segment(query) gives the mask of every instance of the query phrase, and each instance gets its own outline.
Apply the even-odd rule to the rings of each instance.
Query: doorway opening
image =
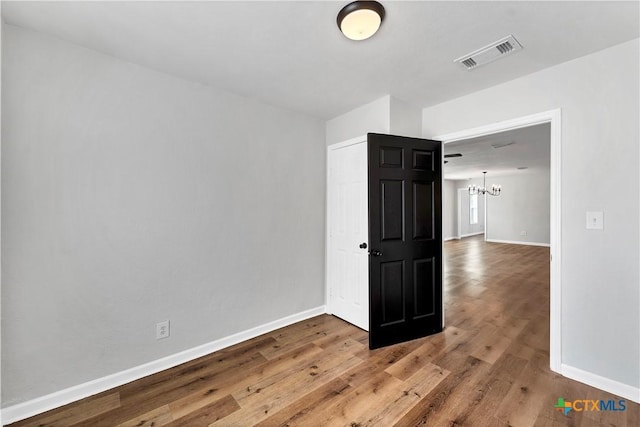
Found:
[[[556,109],[532,115],[460,131],[453,133],[436,136],[434,139],[442,141],[445,145],[443,152],[447,151],[447,145],[466,140],[484,137],[504,132],[527,128],[537,125],[549,124],[549,209],[549,221],[550,273],[549,281],[550,289],[550,320],[549,363],[551,370],[562,374],[561,342],[561,274],[560,270],[561,244],[560,224],[561,218],[561,206],[560,202],[561,186],[560,166],[561,146],[561,109]],[[485,233],[489,232],[491,225],[491,213],[485,216],[488,221]],[[443,317],[444,315],[444,302],[443,304]]]
[[[456,210],[457,228],[456,239],[460,239],[478,235],[485,235],[486,222],[485,209],[485,202],[484,197],[477,195],[469,195],[467,188],[457,188],[456,194],[453,194],[456,200]],[[446,183],[446,175],[445,180]]]

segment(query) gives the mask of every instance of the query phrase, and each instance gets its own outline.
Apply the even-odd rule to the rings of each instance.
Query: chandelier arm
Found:
[[[491,189],[487,189],[486,184],[486,170],[483,173],[483,186],[481,187],[474,185],[468,185],[468,191],[469,195],[484,195],[488,194],[492,196],[499,196],[501,192],[501,185],[493,184]]]

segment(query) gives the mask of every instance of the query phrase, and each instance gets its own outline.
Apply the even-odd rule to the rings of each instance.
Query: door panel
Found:
[[[415,170],[419,170],[434,171],[434,157],[433,153],[426,151],[417,150],[413,150],[413,167]]]
[[[388,168],[403,168],[404,153],[404,149],[401,147],[380,147],[380,166]]]
[[[413,216],[413,239],[433,239],[433,210],[434,204],[433,195],[434,195],[432,182],[413,182],[414,213]]]
[[[369,333],[369,347],[376,348],[436,333],[442,331],[441,176],[441,143],[437,141],[377,134],[368,134],[369,226]]]
[[[381,228],[382,234],[381,238],[383,241],[396,240],[402,240],[404,229],[404,215],[403,211],[404,205],[403,201],[404,197],[404,182],[396,180],[380,180],[380,192],[382,200],[381,205],[381,218],[382,224]]]
[[[415,299],[413,317],[418,318],[424,316],[434,315],[436,310],[435,305],[435,287],[429,288],[420,285],[424,283],[435,282],[434,256],[433,258],[417,259],[413,261],[414,266],[413,287],[416,298]]]
[[[365,330],[369,329],[368,272],[368,249],[359,247],[363,243],[368,243],[367,164],[367,143],[363,139],[361,142],[337,147],[329,147],[328,156],[328,230],[327,265],[328,311],[333,314]]]
[[[381,289],[382,325],[391,325],[405,320],[404,299],[404,261],[393,261],[389,262],[381,263],[380,267],[381,271],[380,273]]]

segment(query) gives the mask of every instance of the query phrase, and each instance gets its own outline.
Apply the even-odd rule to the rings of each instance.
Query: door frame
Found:
[[[562,294],[561,277],[561,220],[562,216],[561,195],[561,109],[559,108],[534,114],[445,134],[437,136],[430,139],[440,140],[445,144],[453,142],[546,123],[550,123],[550,280],[550,369],[562,375],[562,324],[561,320],[562,312],[561,298]],[[444,316],[444,300],[443,302],[443,318]]]
[[[329,155],[331,151],[362,143],[367,144],[367,134],[333,144],[327,146],[325,162],[326,168],[326,172],[325,207],[326,205],[325,214],[325,312],[328,314],[333,314],[333,308],[331,304],[331,291],[329,259],[330,250],[332,249],[332,242],[329,231],[332,206],[331,208],[329,201],[329,186],[330,172]]]
[[[456,193],[457,199],[457,238],[458,240],[462,239],[462,235],[461,231],[462,225],[462,205],[461,201],[462,201],[461,191],[464,191],[464,189],[457,189],[457,195]]]
[[[487,196],[486,194],[482,196],[483,210],[483,231],[470,234],[462,234],[461,232],[463,220],[462,205],[462,198],[466,195],[468,195],[468,190],[464,188],[458,188],[457,191],[457,240],[475,235],[483,234],[483,240],[486,241],[487,239]],[[467,213],[467,218],[469,217],[469,213]]]

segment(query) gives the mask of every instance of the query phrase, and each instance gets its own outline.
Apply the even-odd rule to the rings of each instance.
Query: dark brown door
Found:
[[[369,345],[372,349],[429,335],[442,331],[442,247],[441,222],[441,142],[421,139],[378,134],[368,134],[369,210],[369,276],[370,318]]]

